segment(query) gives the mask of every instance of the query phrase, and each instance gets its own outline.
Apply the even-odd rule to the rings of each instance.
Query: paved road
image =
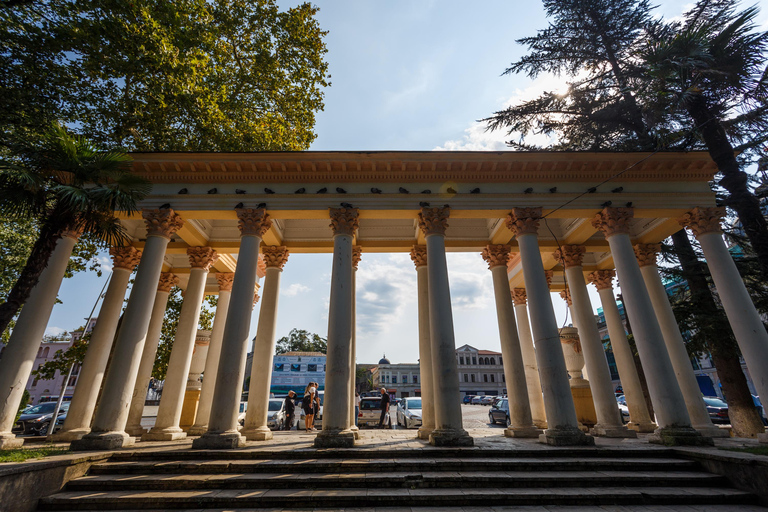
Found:
[[[499,424],[494,425],[489,422],[488,416],[490,408],[489,406],[461,404],[463,426],[465,429],[476,428],[498,428],[503,429],[504,427]],[[390,414],[393,420],[393,427],[395,427],[396,410],[396,406],[392,406],[390,410]],[[402,429],[402,427],[396,427],[397,428]]]

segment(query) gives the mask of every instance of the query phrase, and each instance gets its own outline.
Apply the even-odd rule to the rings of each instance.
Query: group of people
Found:
[[[301,403],[301,407],[304,413],[305,427],[305,431],[317,431],[314,427],[315,416],[319,413],[321,405],[321,400],[318,391],[319,383],[315,382],[309,382],[306,388]],[[291,390],[286,398],[284,406],[286,418],[284,430],[291,430],[295,422],[295,418],[297,401],[295,392]],[[355,392],[355,425],[357,425],[357,419],[359,411],[360,401],[360,396],[358,392]]]

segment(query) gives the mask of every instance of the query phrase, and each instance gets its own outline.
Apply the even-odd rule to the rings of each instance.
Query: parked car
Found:
[[[358,416],[358,427],[369,426],[377,426],[379,423],[381,412],[380,401],[382,400],[378,397],[366,397],[361,399],[361,401]],[[389,414],[385,420],[385,428],[391,428],[392,424]]]
[[[56,406],[56,402],[46,402],[41,404],[27,407],[22,413],[19,419],[14,425],[13,432],[17,434],[22,434],[47,435],[49,425],[53,415]],[[59,416],[66,413],[70,404],[69,402],[63,402],[59,411]]]
[[[240,404],[238,417],[238,421],[239,425],[243,426],[247,409],[248,402],[241,401]]]
[[[493,424],[500,423],[507,427],[510,423],[510,419],[509,410],[508,399],[502,399],[491,407],[489,411],[489,422]]]
[[[713,423],[720,424],[729,424],[730,420],[728,416],[728,407],[726,402],[716,397],[703,397],[709,416]]]
[[[268,409],[267,426],[272,430],[281,430],[285,427],[286,418],[283,399],[270,399],[268,403]]]
[[[621,416],[623,423],[628,423],[630,420],[630,416],[627,404],[626,405],[626,400],[624,395],[620,395],[616,397],[618,406]]]
[[[421,426],[422,422],[422,399],[419,397],[406,397],[398,405],[396,411],[396,422],[398,426],[402,426],[406,428],[413,428]]]
[[[477,405],[481,404],[482,398],[483,400],[483,396],[473,396],[473,397],[470,403],[473,405]]]
[[[467,404],[471,404],[471,402],[475,395],[465,395],[463,398],[462,403]]]
[[[489,406],[493,404],[496,398],[495,396],[489,396],[484,396],[481,400],[481,405],[487,405]]]
[[[756,407],[764,425],[768,425],[768,419],[766,416],[766,412],[762,405],[759,397],[755,395],[751,395],[755,406]]]

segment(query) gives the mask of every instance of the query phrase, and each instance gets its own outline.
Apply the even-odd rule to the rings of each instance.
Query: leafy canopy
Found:
[[[293,328],[288,335],[277,340],[276,345],[276,350],[275,355],[279,355],[288,352],[298,351],[305,352],[316,352],[327,353],[327,339],[322,337],[317,334],[306,331]]]

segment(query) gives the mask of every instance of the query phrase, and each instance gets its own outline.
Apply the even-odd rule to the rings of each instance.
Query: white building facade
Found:
[[[464,345],[456,349],[456,354],[459,377],[459,387],[462,397],[466,395],[484,395],[501,396],[507,394],[503,365],[502,354],[498,352],[478,349],[469,345]]]

